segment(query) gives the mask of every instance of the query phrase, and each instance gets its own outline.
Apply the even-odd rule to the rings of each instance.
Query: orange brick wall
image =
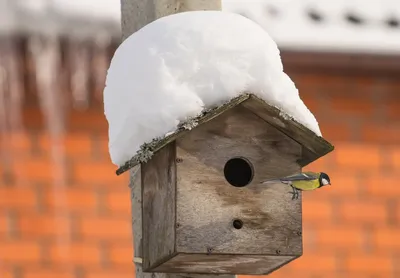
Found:
[[[27,107],[24,111],[25,132],[12,134],[1,144],[1,155],[11,154],[12,160],[7,162],[3,159],[0,168],[0,278],[133,278],[130,200],[127,174],[117,178],[107,153],[107,126],[100,107],[84,112],[70,113],[67,119],[68,132],[60,143],[65,149],[65,157],[62,167],[64,185],[55,182],[59,170],[50,155],[51,143],[40,113],[35,107]],[[381,77],[373,75],[337,75],[312,72],[302,74],[300,70],[289,72],[299,88],[303,99],[319,121],[324,137],[335,144],[337,150],[312,164],[306,169],[330,172],[333,184],[331,188],[304,194],[303,210],[304,226],[304,256],[272,274],[271,278],[289,277],[308,278],[350,277],[375,278],[400,277],[400,187],[398,183],[400,176],[400,81],[394,77]]]

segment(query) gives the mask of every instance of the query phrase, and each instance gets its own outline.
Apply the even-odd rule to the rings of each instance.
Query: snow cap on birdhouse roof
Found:
[[[299,123],[290,116],[276,108],[268,104],[264,101],[253,94],[249,93],[245,93],[220,106],[213,109],[205,110],[202,114],[183,123],[181,123],[176,131],[163,138],[155,139],[149,143],[143,144],[139,152],[115,172],[119,175],[139,164],[143,162],[147,162],[151,158],[154,153],[188,133],[194,128],[211,121],[220,115],[239,105],[249,110],[263,120],[297,142],[302,145],[302,156],[298,161],[299,166],[303,167],[330,152],[335,148],[322,137],[317,135],[313,132]]]
[[[284,72],[279,50],[276,44],[264,29],[254,22],[238,14],[218,11],[194,11],[175,14],[163,17],[150,23],[127,38],[114,53],[107,75],[106,86],[104,90],[104,105],[105,115],[109,124],[109,151],[112,162],[120,167],[133,157],[139,155],[139,162],[144,162],[158,141],[179,129],[182,124],[189,125],[194,118],[199,119],[206,117],[205,112],[227,103],[246,92],[250,92],[272,106],[276,107],[313,132],[318,136],[322,136],[317,121],[300,98],[298,90],[288,75]]]

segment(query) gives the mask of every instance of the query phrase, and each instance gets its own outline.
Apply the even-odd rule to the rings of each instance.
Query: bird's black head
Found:
[[[331,185],[330,179],[328,175],[326,173],[322,172],[321,171],[319,179],[320,187],[327,185]]]

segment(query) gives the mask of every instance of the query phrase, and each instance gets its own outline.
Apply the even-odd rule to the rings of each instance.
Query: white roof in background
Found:
[[[52,34],[64,34],[70,36],[93,37],[106,35],[119,36],[120,32],[120,0],[0,0],[0,33],[9,33],[22,32]]]
[[[331,51],[385,53],[396,54],[400,53],[400,0],[222,0],[224,10],[240,13],[257,22],[265,28],[281,48],[316,51]],[[99,30],[118,33],[120,22],[120,0],[0,0],[0,10],[4,10],[4,2],[11,3],[23,12],[25,18],[29,18],[26,14],[39,18],[43,28],[49,28],[48,20],[43,19],[52,18],[53,29],[58,28],[71,33],[78,32],[92,32]],[[7,14],[7,17],[3,17],[7,24],[0,24],[9,28],[13,19],[12,15]],[[73,27],[66,27],[69,23]]]
[[[246,0],[223,0],[223,9],[240,13],[257,22],[264,27],[280,46],[285,48],[317,51],[321,50],[353,52],[388,53],[400,53],[400,0]]]

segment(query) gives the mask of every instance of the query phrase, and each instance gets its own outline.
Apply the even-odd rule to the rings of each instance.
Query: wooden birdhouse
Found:
[[[299,173],[304,166],[333,150],[333,146],[320,137],[252,94],[245,94],[222,106],[209,111],[195,121],[195,127],[189,130],[182,127],[172,134],[148,147],[154,154],[147,162],[140,162],[137,156],[118,170],[119,174],[140,163],[141,202],[142,216],[139,227],[142,237],[135,244],[135,256],[142,258],[143,272],[217,274],[267,274],[295,259],[302,255],[302,213],[301,198],[292,201],[291,188],[283,184],[261,184],[264,180]]]

